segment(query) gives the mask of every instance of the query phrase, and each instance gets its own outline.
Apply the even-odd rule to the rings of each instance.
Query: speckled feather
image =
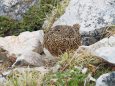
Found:
[[[81,37],[79,31],[80,26],[77,24],[76,24],[72,26],[63,25],[59,25],[52,28],[51,29],[49,32],[45,33],[44,38],[44,47],[49,50],[52,55],[57,56],[69,50],[74,50],[78,48],[81,44]]]

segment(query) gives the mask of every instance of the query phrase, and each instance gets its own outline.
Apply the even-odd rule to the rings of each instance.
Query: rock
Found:
[[[76,66],[74,67],[79,70],[79,72],[80,70],[82,74],[86,74],[88,72],[88,68],[84,67]]]
[[[1,74],[0,75],[0,86],[5,86],[6,80],[7,82],[6,76],[7,76],[11,73],[11,69],[10,71],[6,71]]]
[[[3,84],[7,81],[6,80],[4,77],[3,78],[1,74],[0,76],[0,85],[3,86],[5,85]]]
[[[55,66],[51,68],[52,72],[54,73],[58,72],[58,71],[61,66],[58,64],[57,65],[53,65]]]
[[[50,52],[49,50],[44,47],[43,50],[46,56],[50,59],[54,58],[54,57]]]
[[[21,59],[26,61],[27,62],[28,62],[33,65],[36,65],[32,63],[34,63],[34,62],[38,64],[41,64],[42,61],[39,59],[41,59],[41,55],[40,55],[43,51],[43,45],[42,47],[43,43],[43,38],[44,34],[43,30],[38,30],[40,31],[35,31],[31,32],[27,31],[22,33],[21,32],[19,36],[14,36],[0,37],[0,48],[3,49],[6,55],[6,57],[14,61],[13,58],[17,58],[16,62],[17,61],[20,60],[21,60]],[[41,63],[37,63],[37,61],[39,62]],[[35,59],[32,59],[33,58]]]
[[[115,35],[111,36],[109,38],[105,38],[96,43],[89,46],[82,46],[76,51],[82,53],[82,51],[87,51],[91,53],[91,55],[97,56],[98,57],[112,64],[115,64],[115,52],[114,54],[115,50]]]
[[[86,32],[81,33],[82,41],[82,45],[84,45],[88,46],[95,43],[100,40],[106,37],[109,37],[111,35],[107,30],[110,26],[107,27],[99,28],[92,31]]]
[[[19,36],[14,36],[0,37],[0,47],[4,49],[5,50],[7,50],[9,56],[12,56],[10,55],[15,54],[17,56],[21,53],[23,53],[29,51],[33,51],[39,53],[43,52],[43,49],[41,45],[43,44],[43,37],[44,35],[43,30],[38,30],[40,31],[35,31],[31,32],[27,31],[22,33],[21,32]]]
[[[15,62],[12,66],[12,67],[19,66],[29,66],[27,65],[35,66],[40,67],[38,66],[43,66],[44,64],[44,60],[46,58],[42,58],[44,57],[39,54],[40,53],[33,52],[26,52],[22,54],[19,55],[21,56],[18,56]]]
[[[106,27],[106,26],[110,26],[114,24],[115,24],[115,1],[113,0],[94,0],[96,1],[88,0],[70,0],[70,2],[67,8],[66,9],[64,14],[54,23],[53,27],[57,26],[58,25],[71,25],[71,26],[76,23],[80,24],[81,28],[80,26],[80,31],[82,38],[82,44],[85,45],[90,45],[100,40],[100,39],[104,38],[104,35],[106,35],[106,32],[105,32],[107,28]]]
[[[77,24],[76,24],[72,26],[62,25],[60,25],[56,26],[49,31],[50,32],[45,33],[44,38],[44,46],[52,55],[56,56],[60,55],[69,50],[74,50],[78,48],[81,44],[81,37],[79,31],[80,26]]]
[[[115,65],[115,47],[104,47],[97,49],[95,52],[95,54],[108,62]]]
[[[83,74],[86,74],[88,70],[88,68],[83,68],[82,71]]]
[[[22,19],[22,15],[32,6],[38,1],[36,0],[1,0],[0,3],[0,16],[9,16],[14,19],[18,20]]]
[[[110,72],[112,73],[107,73],[102,75],[98,78],[96,82],[96,86],[115,86],[115,72]]]

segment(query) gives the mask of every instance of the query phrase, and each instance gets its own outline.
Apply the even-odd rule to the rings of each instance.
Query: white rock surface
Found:
[[[25,65],[28,66],[26,65],[39,66],[43,66],[44,64],[43,65],[44,61],[45,58],[43,56],[38,53],[34,52],[29,52],[31,51],[27,52],[26,52],[17,57],[16,62],[11,66],[13,67],[17,66],[21,66]]]
[[[115,47],[104,47],[97,49],[95,52],[96,55],[111,63],[114,64],[115,64]]]
[[[49,51],[49,50],[44,47],[43,50],[46,56],[50,59],[54,58],[55,57],[57,56],[53,56]]]
[[[92,30],[94,30],[98,28],[105,27],[107,25],[109,25],[113,23],[115,24],[115,1],[113,0],[70,0],[70,2],[65,12],[54,24],[54,26],[57,25],[72,25],[76,23],[80,23],[81,27],[81,32],[85,31],[88,32]]]
[[[18,36],[14,36],[0,37],[0,47],[8,51],[8,54],[11,55],[13,54],[18,55],[22,53],[24,53],[28,51],[34,51],[40,53],[43,51],[41,44],[43,44],[43,37],[44,35],[43,30],[38,30],[40,31],[35,31],[31,32],[27,31],[22,33]]]
[[[29,32],[29,31],[21,33],[19,36],[14,36],[0,37],[0,48],[1,48],[7,51],[7,56],[8,58],[12,56],[16,56],[14,57],[19,58],[15,61],[22,59],[23,60],[25,60],[25,62],[29,63],[33,65],[34,65],[35,62],[35,65],[42,65],[41,57],[43,57],[39,54],[43,52],[43,45],[42,47],[43,42],[43,38],[44,34],[43,30],[39,30],[37,31]]]
[[[64,14],[55,22],[53,26],[60,25],[71,25],[71,26],[76,23],[80,24],[81,28],[80,27],[80,32],[82,36],[82,40],[84,45],[88,45],[92,44],[100,40],[101,39],[102,30],[96,30],[99,29],[105,29],[102,27],[113,25],[111,24],[115,24],[115,1],[113,0],[70,0],[70,2],[67,8],[66,9]],[[90,41],[90,42],[86,42],[89,41]],[[92,43],[91,42],[92,41]]]
[[[0,75],[0,85],[3,86],[4,86],[4,84],[6,81],[5,77],[2,77],[2,75]]]
[[[22,15],[32,6],[38,1],[36,0],[0,0],[0,16],[9,16],[14,19],[18,20],[22,19]]]
[[[96,82],[96,86],[115,86],[115,72],[110,72],[112,73],[107,73],[102,75],[98,78]]]
[[[110,63],[115,64],[115,35],[108,38],[105,38],[96,43],[89,46],[82,46],[76,51],[79,52],[83,50],[85,50],[91,52],[91,54],[99,57]]]

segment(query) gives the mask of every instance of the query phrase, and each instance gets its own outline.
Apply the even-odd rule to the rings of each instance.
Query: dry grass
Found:
[[[13,71],[7,78],[7,82],[6,80],[5,86],[41,86],[43,77],[43,75],[39,72],[35,70],[36,71],[32,70],[34,71],[23,71],[25,72]]]
[[[111,25],[113,26],[108,27],[107,32],[108,32],[112,35],[115,34],[115,25]]]
[[[105,62],[100,58],[91,54],[90,52],[86,51],[81,51],[83,52],[78,54],[77,52],[76,52],[73,57],[74,59],[75,57],[74,61],[75,61],[77,65],[82,66],[90,64],[94,65],[101,64],[103,62]]]
[[[58,18],[65,12],[65,8],[66,8],[70,0],[61,0],[63,1],[59,2],[60,3],[56,5],[58,6],[54,7],[54,10],[51,11],[53,12],[49,15],[47,15],[46,20],[46,22],[43,26],[43,28],[45,32],[49,31],[49,30],[53,25],[53,24],[57,19]]]
[[[47,75],[44,79],[44,84],[46,84],[42,86],[46,86],[47,83],[47,86],[83,86],[84,81],[88,74],[89,73],[91,73],[93,74],[93,78],[94,77],[97,79],[101,74],[106,73],[110,71],[111,71],[111,69],[110,65],[109,65],[105,63],[104,62],[104,61],[99,59],[99,58],[96,57],[91,55],[90,53],[86,52],[83,53],[82,51],[82,54],[77,54],[72,51],[73,52],[65,52],[62,56],[61,54],[60,59],[57,64],[60,64],[61,67],[60,68],[56,73],[51,73],[47,74]],[[78,70],[74,67],[77,66],[85,66],[85,68],[88,64],[92,64],[88,67],[88,73],[85,74],[83,74]],[[95,83],[93,82],[89,83],[87,83],[87,86],[95,86]],[[96,68],[97,66],[97,69],[93,71],[92,68],[94,67]],[[94,72],[96,73],[93,73]]]

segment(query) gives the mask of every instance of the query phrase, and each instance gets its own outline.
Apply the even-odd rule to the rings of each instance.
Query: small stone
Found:
[[[83,74],[86,74],[88,70],[88,68],[83,68],[82,71]]]

